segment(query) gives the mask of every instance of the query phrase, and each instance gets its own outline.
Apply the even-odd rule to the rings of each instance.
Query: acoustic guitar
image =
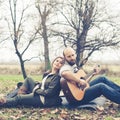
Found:
[[[88,83],[91,79],[93,76],[93,75],[96,71],[96,69],[93,70],[90,74],[86,75],[87,74],[83,71],[85,70],[80,69],[77,73],[74,73],[77,78],[78,76],[78,78],[86,80],[86,84],[88,84],[84,87],[72,81],[67,80],[63,78],[62,77],[60,81],[62,90],[66,98],[69,103],[73,103],[79,101],[83,99],[84,95],[86,89],[89,88],[89,83]]]

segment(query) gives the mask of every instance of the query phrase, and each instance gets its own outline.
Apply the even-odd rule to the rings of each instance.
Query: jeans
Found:
[[[100,77],[99,77],[89,83],[90,85],[90,87],[86,89],[84,96],[84,98],[80,101],[78,103],[79,105],[83,104],[87,104],[88,103],[94,99],[102,95],[113,102],[118,103],[116,104],[120,104],[120,86],[107,79],[106,77],[102,76]]]
[[[23,86],[27,89],[27,93],[32,93],[33,90],[37,83],[32,79],[30,78],[26,78],[23,84]]]
[[[23,95],[24,94],[18,95],[14,96],[16,97],[10,98],[6,98],[6,100],[7,100],[5,104],[2,105],[5,107],[14,107],[20,105],[26,106],[41,107],[43,106],[43,103],[42,103],[39,95],[34,95],[32,92],[36,84],[36,83],[33,79],[29,78],[26,78],[23,84],[23,85],[27,90],[27,94]]]
[[[43,105],[40,99],[40,96],[38,95],[36,96],[32,93],[28,94],[22,95],[18,95],[12,98],[7,99],[6,104],[5,102],[2,106],[1,104],[1,107],[11,107],[22,106],[20,105],[24,106],[28,107],[26,106],[31,107],[29,106],[38,107],[42,107]]]

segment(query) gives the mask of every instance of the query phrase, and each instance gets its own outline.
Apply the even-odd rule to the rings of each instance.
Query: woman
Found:
[[[59,98],[60,89],[61,91],[60,82],[59,69],[61,68],[64,63],[64,58],[60,57],[57,57],[52,63],[52,67],[51,71],[44,74],[43,79],[41,84],[37,83],[37,86],[36,83],[31,78],[27,78],[21,87],[18,95],[12,98],[7,98],[9,99],[3,98],[0,99],[0,103],[1,107],[14,107],[20,105],[26,106],[41,107],[47,107],[56,106],[60,105],[62,101],[60,97]],[[25,94],[28,93],[30,94]]]

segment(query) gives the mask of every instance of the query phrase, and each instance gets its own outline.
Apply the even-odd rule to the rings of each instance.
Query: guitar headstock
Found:
[[[102,70],[100,65],[97,65],[93,70],[93,74],[104,74],[106,72],[103,68]]]
[[[99,72],[101,68],[100,69],[100,65],[98,65],[94,67],[93,71],[95,72]]]

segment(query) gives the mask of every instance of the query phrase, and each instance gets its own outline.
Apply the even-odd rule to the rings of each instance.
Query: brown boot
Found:
[[[27,91],[26,87],[22,86],[21,86],[18,91],[18,94],[26,94],[27,92]]]

